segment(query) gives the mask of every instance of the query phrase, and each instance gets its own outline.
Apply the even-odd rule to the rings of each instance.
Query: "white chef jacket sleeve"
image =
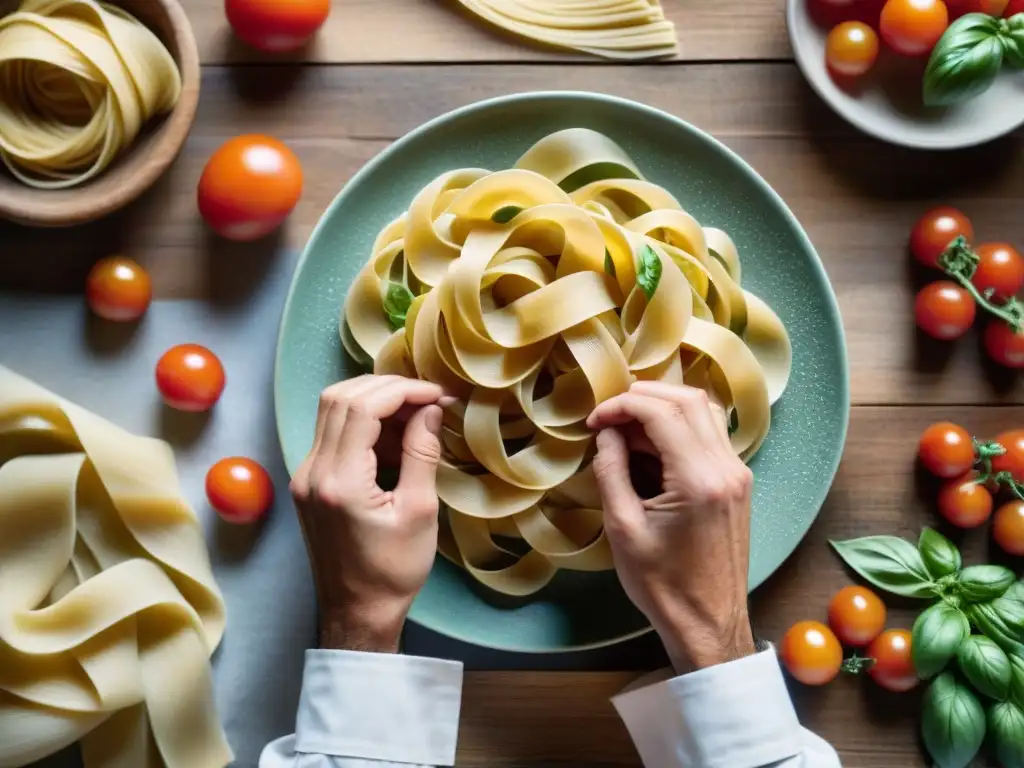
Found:
[[[840,768],[839,757],[828,743],[799,725],[775,652],[770,650],[731,662],[711,667],[653,684],[631,687],[612,700],[628,729],[644,765],[653,768]]]
[[[454,765],[462,686],[462,663],[394,654],[380,654],[332,650],[310,650],[306,652],[303,682],[294,735],[286,736],[267,745],[262,754],[258,768],[427,768]]]

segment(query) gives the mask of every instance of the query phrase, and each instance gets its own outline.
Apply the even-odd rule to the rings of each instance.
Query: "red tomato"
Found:
[[[826,41],[826,62],[832,72],[843,76],[854,77],[862,76],[870,70],[877,59],[879,46],[877,33],[869,26],[859,21],[846,21],[831,29]]]
[[[920,683],[912,659],[912,633],[904,629],[892,629],[884,631],[867,649],[867,657],[875,659],[875,663],[868,669],[868,673],[878,685],[890,691],[901,692],[909,691]]]
[[[844,645],[855,647],[863,647],[872,642],[884,629],[886,618],[886,608],[881,599],[871,590],[860,586],[847,586],[836,593],[829,603],[828,616],[829,625]]]
[[[918,452],[922,465],[935,476],[947,479],[961,476],[971,469],[975,461],[975,453],[971,436],[963,427],[947,422],[940,422],[930,426],[922,435],[919,442]]]
[[[161,357],[156,366],[156,376],[157,386],[167,405],[178,410],[196,412],[209,410],[219,399],[225,387],[225,373],[220,360],[209,350],[197,344],[183,344],[171,348]]]
[[[1024,0],[1010,0],[1003,14],[1003,18],[1009,18],[1019,13],[1024,12]]]
[[[976,314],[976,305],[972,296],[964,289],[952,281],[944,280],[926,285],[918,294],[915,301],[915,316],[918,327],[931,337],[946,341],[954,340],[964,335],[973,324]]]
[[[958,18],[963,15],[969,13],[983,13],[998,17],[1002,15],[1007,7],[1009,0],[946,0],[951,18]]]
[[[121,257],[108,257],[97,262],[89,272],[86,283],[86,297],[88,305],[95,314],[107,320],[124,322],[138,320],[149,307],[152,297],[151,280],[146,270],[133,260]]]
[[[1015,334],[1010,326],[1001,320],[990,321],[985,330],[983,339],[985,348],[990,358],[998,364],[1015,369],[1024,368],[1024,331]]]
[[[948,482],[940,489],[937,502],[940,514],[950,523],[960,528],[974,528],[981,525],[990,517],[993,507],[993,499],[991,493],[985,486],[974,481],[978,473],[972,472]]]
[[[244,135],[228,140],[210,157],[200,179],[198,187],[198,205],[201,214],[209,226],[225,238],[238,241],[252,241],[265,236],[277,228],[290,213],[298,201],[303,187],[303,175],[299,160],[285,144],[271,137],[258,135]]]
[[[880,30],[883,38],[894,51],[906,56],[922,56],[929,53],[945,31],[949,24],[949,15],[943,0],[888,0],[882,10],[880,21]]]
[[[783,663],[794,678],[807,685],[823,685],[834,679],[839,673],[842,662],[842,649],[838,640],[830,628],[816,621],[801,621],[793,625],[786,633],[780,645],[779,653]]]
[[[242,457],[230,457],[219,461],[211,467],[206,476],[205,486],[207,497],[211,505],[226,522],[239,523],[250,523],[262,518],[273,504],[274,492],[273,484],[269,474],[260,464],[251,459]]]
[[[1010,472],[1017,483],[1024,483],[1024,430],[1013,430],[999,434],[995,440],[1006,449],[1005,453],[992,459],[992,467],[995,472]]]
[[[992,531],[996,543],[1007,553],[1019,557],[1024,555],[1024,501],[1014,500],[1000,507],[993,518]]]
[[[924,265],[933,268],[938,266],[938,258],[955,238],[962,235],[970,242],[974,236],[973,226],[965,214],[954,208],[946,206],[933,209],[925,213],[916,223],[912,231],[910,241],[911,252],[918,261]]]
[[[982,293],[991,289],[995,298],[1001,302],[1016,295],[1024,283],[1024,260],[1018,252],[1007,243],[984,243],[973,249],[980,259],[971,281]]]
[[[295,50],[303,46],[323,24],[330,12],[330,0],[225,0],[225,9],[228,20],[237,36],[250,45],[263,51],[276,53]]]

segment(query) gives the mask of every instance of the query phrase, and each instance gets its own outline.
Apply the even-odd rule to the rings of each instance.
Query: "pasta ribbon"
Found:
[[[171,451],[165,442],[130,434],[0,366],[0,768],[22,767],[80,740],[85,768],[222,768],[233,760],[214,709],[209,657],[220,642],[225,626],[225,605],[214,579],[198,520],[181,494]]]
[[[484,585],[508,595],[525,596],[541,590],[561,568],[591,572],[613,568],[592,472],[593,436],[584,421],[596,405],[627,390],[637,378],[705,388],[731,414],[731,447],[746,461],[756,453],[770,428],[771,406],[786,390],[793,353],[785,326],[765,302],[741,288],[739,252],[726,232],[701,226],[668,191],[646,180],[626,153],[607,137],[578,127],[542,138],[508,170],[462,169],[443,174],[417,194],[407,212],[383,228],[345,300],[340,327],[344,347],[355,359],[372,363],[374,373],[417,377],[438,383],[460,401],[445,413],[437,491],[445,513],[439,551]]]

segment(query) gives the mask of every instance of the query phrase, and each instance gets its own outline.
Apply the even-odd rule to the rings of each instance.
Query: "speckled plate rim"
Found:
[[[760,579],[748,583],[748,592],[753,591],[778,570],[800,544],[820,514],[839,466],[847,439],[850,411],[850,386],[848,353],[842,317],[836,296],[821,259],[802,226],[778,193],[740,156],[716,138],[693,125],[665,111],[625,98],[590,91],[534,91],[501,96],[475,102],[449,111],[418,126],[379,152],[347,181],[318,220],[296,264],[282,312],[275,353],[274,374],[274,411],[278,442],[290,477],[298,467],[291,464],[281,437],[284,416],[278,395],[282,375],[281,356],[285,324],[295,299],[297,280],[327,221],[359,184],[389,158],[425,134],[467,116],[516,104],[572,99],[602,102],[621,109],[640,112],[651,118],[662,120],[702,142],[734,164],[766,196],[793,228],[800,244],[811,257],[812,268],[824,291],[829,312],[836,317],[838,331],[834,340],[840,353],[839,390],[843,416],[837,442],[839,448],[828,472],[828,482],[814,500],[815,512],[798,530],[777,566]],[[408,619],[446,637],[485,649],[531,655],[546,655],[597,650],[638,638],[652,631],[650,626],[604,640],[549,649],[510,647],[481,641],[460,632],[436,626],[429,617],[419,616],[414,601]]]
[[[1014,132],[1024,125],[1024,113],[1016,125],[1009,125],[987,135],[981,134],[969,140],[944,142],[914,138],[910,135],[887,132],[878,128],[872,121],[864,119],[860,114],[837,101],[819,85],[809,71],[810,63],[807,47],[797,39],[795,16],[798,12],[798,4],[807,2],[807,0],[786,0],[787,35],[798,67],[804,79],[825,104],[846,121],[866,134],[884,142],[913,149],[936,151],[951,151],[983,145]]]

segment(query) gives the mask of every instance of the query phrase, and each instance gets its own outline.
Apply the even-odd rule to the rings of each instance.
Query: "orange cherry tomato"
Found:
[[[1016,295],[1024,283],[1024,259],[1013,247],[1006,243],[985,243],[979,245],[974,249],[979,258],[979,262],[971,279],[974,285],[983,293],[990,290],[998,301],[1003,301]]]
[[[868,669],[868,673],[878,685],[890,691],[901,692],[908,691],[917,686],[919,681],[912,659],[912,633],[904,629],[890,629],[882,633],[868,648],[867,656],[875,660],[874,664]]]
[[[122,322],[134,321],[140,318],[149,307],[152,297],[151,280],[146,270],[133,260],[121,257],[108,257],[97,262],[89,272],[86,283],[86,297],[88,305],[95,314],[107,320]]]
[[[269,474],[261,465],[252,459],[241,457],[229,457],[219,461],[211,467],[206,476],[205,486],[207,497],[211,505],[225,521],[235,523],[250,523],[262,518],[272,506],[274,495],[273,483]]]
[[[156,380],[158,389],[167,405],[178,410],[193,412],[207,411],[218,401],[224,389],[226,381],[224,369],[219,359],[208,348],[195,344],[183,344],[171,348],[161,357],[156,366]]]
[[[941,515],[950,523],[961,528],[974,528],[981,525],[990,517],[993,507],[993,496],[986,486],[975,481],[977,473],[971,472],[961,477],[947,482],[940,490],[938,497],[938,508]]]
[[[973,226],[967,216],[955,208],[944,206],[926,212],[916,223],[911,233],[910,248],[913,255],[923,265],[934,268],[938,266],[938,258],[953,240],[962,235],[970,242],[974,236]]]
[[[949,16],[947,8],[942,0],[888,0],[882,10],[880,21],[880,29],[882,37],[893,50],[905,56],[922,56],[929,53],[944,33],[949,24]]]
[[[857,77],[862,76],[870,70],[877,59],[879,47],[878,36],[870,26],[858,21],[846,21],[831,29],[826,41],[826,61],[831,71],[842,76]]]
[[[1005,504],[998,509],[993,517],[992,532],[996,543],[1007,553],[1016,556],[1024,556],[1024,503],[1020,500],[1015,500]]]
[[[1013,430],[999,434],[995,441],[1006,449],[1005,453],[992,459],[992,467],[994,472],[1010,472],[1014,480],[1019,483],[1024,483],[1024,430]]]
[[[918,452],[922,465],[935,476],[947,479],[961,476],[971,469],[975,461],[974,447],[970,434],[961,426],[948,422],[937,422],[923,432],[919,442]]]
[[[829,625],[843,645],[854,647],[863,647],[871,643],[884,629],[886,618],[886,608],[881,599],[872,591],[862,586],[847,586],[835,594],[829,603],[828,612]]]
[[[1003,320],[992,320],[986,327],[983,339],[985,349],[989,357],[995,362],[1006,367],[1017,369],[1024,368],[1024,331],[1016,333]]]
[[[976,317],[976,305],[973,297],[963,288],[950,280],[940,280],[925,286],[917,295],[914,308],[916,321],[919,328],[931,337],[945,341],[950,341],[961,337],[970,329]]]
[[[299,160],[285,144],[272,137],[259,135],[242,135],[229,140],[210,157],[199,181],[197,197],[200,213],[209,226],[225,238],[238,241],[252,241],[265,236],[277,228],[291,212],[301,196],[303,185],[303,175]]]
[[[325,21],[330,11],[330,0],[225,0],[226,15],[236,35],[250,45],[263,51],[275,53],[293,51],[303,46],[317,31]]]
[[[836,636],[828,626],[816,621],[802,621],[796,623],[786,632],[780,645],[780,658],[787,669],[796,680],[808,685],[823,685],[834,679],[839,673],[842,663],[842,649]]]

